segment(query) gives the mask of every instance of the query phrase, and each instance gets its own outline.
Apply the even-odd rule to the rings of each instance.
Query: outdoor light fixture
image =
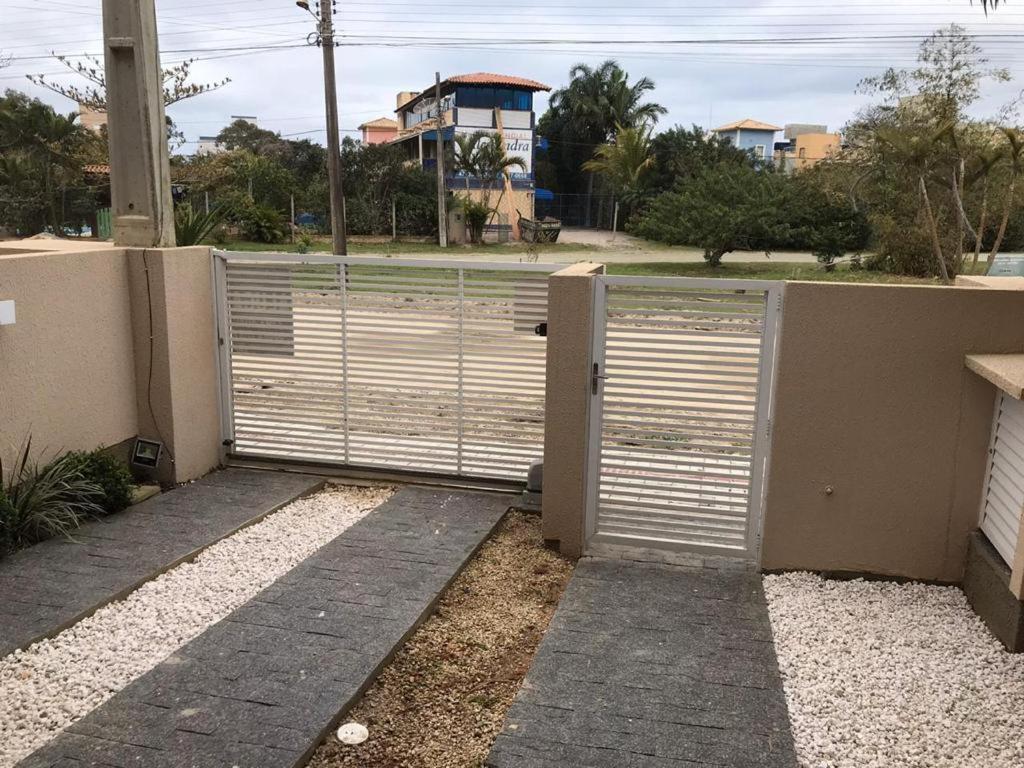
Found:
[[[139,438],[136,441],[132,454],[131,461],[133,465],[148,468],[155,468],[158,464],[162,450],[162,443],[156,441]]]
[[[310,9],[309,4],[306,0],[297,0],[296,5],[301,8],[307,11],[311,10]]]

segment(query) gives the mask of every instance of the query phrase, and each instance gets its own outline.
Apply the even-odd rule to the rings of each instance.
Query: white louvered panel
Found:
[[[530,461],[542,456],[546,341],[533,330],[546,319],[547,274],[558,268],[538,265],[469,265],[447,262],[401,262],[379,259],[324,259],[322,263],[302,263],[301,257],[219,254],[226,260],[225,289],[230,348],[231,407],[235,453],[460,476],[524,480]]]
[[[768,290],[715,290],[714,282],[658,279],[602,278],[607,287],[603,296],[604,316],[601,416],[595,539],[643,546],[669,546],[712,553],[749,555],[756,537],[752,510],[759,504],[760,482],[755,482],[755,449],[766,325],[776,319],[767,312]]]
[[[1024,403],[1001,392],[997,403],[990,448],[989,461],[982,504],[981,529],[1005,561],[1012,566],[1017,546],[1024,503]]]

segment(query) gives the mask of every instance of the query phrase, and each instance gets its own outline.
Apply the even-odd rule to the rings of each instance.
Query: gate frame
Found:
[[[770,448],[785,281],[738,279],[596,275],[593,281],[591,360],[593,387],[588,421],[583,548],[585,552],[597,535],[600,488],[600,471],[603,442],[603,419],[607,316],[606,303],[609,286],[627,286],[708,289],[765,294],[764,330],[762,334],[758,364],[758,385],[755,400],[755,426],[752,454],[746,550],[741,553],[729,548],[651,541],[645,548],[692,552],[714,556],[731,556],[751,560],[760,567],[767,482],[770,466]]]
[[[227,290],[227,264],[232,263],[262,263],[292,266],[311,264],[329,264],[344,268],[350,266],[374,266],[455,269],[459,270],[459,295],[461,299],[464,270],[472,270],[545,273],[549,276],[570,265],[532,262],[504,262],[464,260],[345,256],[326,254],[303,254],[267,251],[235,251],[212,248],[212,260],[215,332],[217,341],[218,373],[221,431],[221,459],[223,464],[233,455],[244,461],[271,461],[275,463],[330,467],[337,475],[348,472],[395,477],[398,473],[410,477],[449,478],[454,482],[483,482],[505,485],[505,480],[411,470],[399,473],[394,469],[345,463],[336,463],[278,458],[269,459],[234,453],[234,412]],[[342,279],[342,297],[347,297]],[[517,488],[526,483],[521,483],[514,483]]]

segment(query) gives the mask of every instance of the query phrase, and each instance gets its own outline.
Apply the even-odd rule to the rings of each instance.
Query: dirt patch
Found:
[[[513,512],[443,596],[434,615],[412,636],[345,720],[366,724],[371,737],[359,746],[342,745],[332,734],[310,760],[309,768],[356,766],[360,768],[462,768],[482,765],[536,651],[572,571],[572,563],[543,546],[539,518]]]

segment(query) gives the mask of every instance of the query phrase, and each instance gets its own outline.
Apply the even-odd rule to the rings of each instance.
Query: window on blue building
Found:
[[[530,111],[532,107],[532,93],[528,91],[508,88],[498,88],[478,86],[462,86],[457,89],[456,96],[456,103],[458,107],[487,109],[500,108],[504,110],[511,110]]]

